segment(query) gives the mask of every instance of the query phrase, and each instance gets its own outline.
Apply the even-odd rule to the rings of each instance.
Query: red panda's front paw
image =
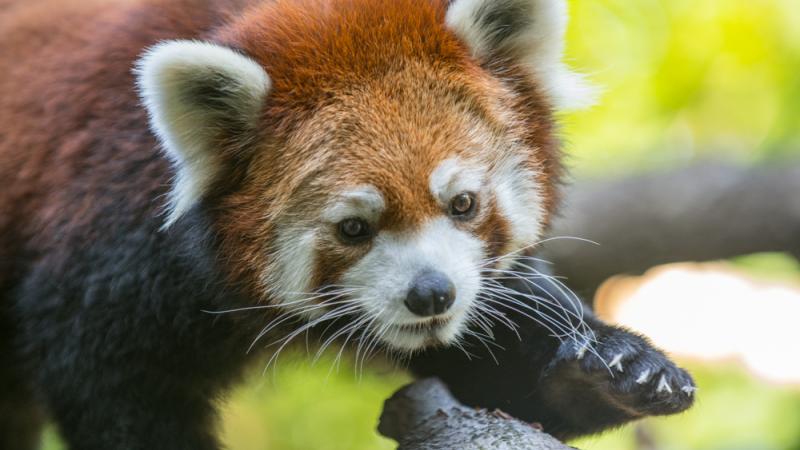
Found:
[[[688,372],[680,368],[665,355],[639,336],[617,328],[610,328],[592,340],[581,342],[566,342],[562,344],[553,367],[553,372],[571,371],[570,375],[597,392],[600,397],[604,397],[619,410],[629,412],[634,418],[652,415],[664,415],[676,413],[688,409],[693,403],[697,387]]]

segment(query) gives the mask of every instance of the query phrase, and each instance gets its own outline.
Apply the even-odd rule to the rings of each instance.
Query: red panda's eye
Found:
[[[346,243],[351,244],[360,243],[370,238],[372,233],[369,224],[362,219],[356,218],[351,218],[341,221],[338,225],[338,231],[341,237]]]
[[[470,193],[462,193],[452,198],[450,205],[450,215],[461,220],[465,220],[473,217],[476,209],[476,200],[474,194]]]

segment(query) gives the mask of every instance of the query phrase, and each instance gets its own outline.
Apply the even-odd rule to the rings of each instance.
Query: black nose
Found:
[[[452,305],[455,299],[455,287],[447,276],[439,272],[433,271],[426,271],[417,276],[413,282],[406,299],[405,304],[412,313],[418,316],[426,317],[441,314],[448,310]]]

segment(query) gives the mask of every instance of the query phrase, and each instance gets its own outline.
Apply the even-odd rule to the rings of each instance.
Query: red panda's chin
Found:
[[[384,338],[385,344],[394,349],[403,352],[412,352],[430,347],[434,347],[446,345],[449,343],[447,339],[441,336],[435,331],[399,331],[389,338]]]
[[[397,324],[388,326],[386,332],[382,334],[381,339],[385,345],[402,352],[412,352],[430,347],[448,346],[456,342],[463,332],[465,327],[464,320],[456,315],[446,318],[435,318],[428,321],[416,324]]]

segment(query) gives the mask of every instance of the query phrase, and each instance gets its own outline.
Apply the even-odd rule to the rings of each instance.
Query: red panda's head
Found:
[[[387,345],[410,351],[430,344],[454,342],[476,315],[484,278],[512,263],[513,255],[536,243],[553,209],[559,166],[554,109],[587,100],[587,88],[561,61],[565,15],[565,0],[279,0],[264,2],[244,12],[209,37],[209,41],[170,41],[158,44],[143,57],[138,66],[139,85],[155,131],[176,168],[166,225],[170,225],[200,201],[213,210],[225,260],[234,265],[230,275],[262,299],[310,318],[351,316],[355,327],[379,335]]]

